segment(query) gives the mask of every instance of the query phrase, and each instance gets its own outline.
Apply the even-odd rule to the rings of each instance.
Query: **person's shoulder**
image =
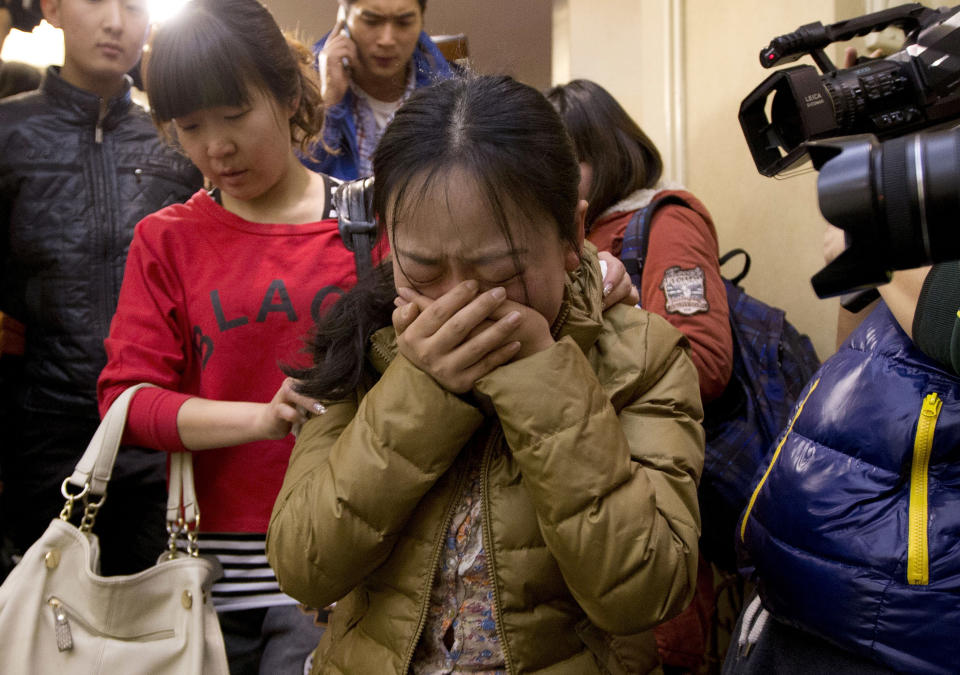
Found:
[[[673,199],[677,203],[671,204],[667,204],[662,208],[663,212],[674,215],[686,213],[688,215],[692,211],[705,221],[712,222],[712,218],[708,209],[694,194],[683,188],[670,188],[658,191],[654,197],[655,200],[668,199]]]
[[[173,237],[179,238],[188,237],[199,229],[197,225],[197,220],[205,217],[208,209],[206,202],[214,203],[212,199],[205,190],[200,189],[185,202],[171,204],[144,217],[136,226],[136,236],[147,241],[158,240]]]
[[[0,100],[0,124],[4,125],[29,122],[31,116],[48,105],[41,91],[33,90],[14,95]]]
[[[179,181],[185,185],[199,187],[203,182],[199,171],[186,156],[161,135],[148,111],[133,101],[120,123],[119,127],[112,135],[113,142],[120,151],[131,151],[136,153],[138,160],[154,171],[160,171],[169,178]]]
[[[682,333],[662,317],[655,313],[635,307],[619,304],[605,311],[603,315],[603,326],[596,345],[607,361],[625,367],[629,366],[638,368],[642,371],[658,370],[665,364],[676,358],[678,354],[689,348],[689,343]]]
[[[140,104],[135,101],[130,101],[129,105],[123,113],[119,123],[123,128],[138,135],[142,135],[151,139],[156,139],[158,143],[162,142],[159,132],[150,115]]]
[[[315,209],[319,215],[318,220],[324,220],[337,219],[338,215],[334,203],[334,197],[338,189],[344,184],[343,180],[325,173],[317,171],[311,171],[315,177],[314,180],[318,180],[322,185],[323,204]]]
[[[47,114],[50,110],[50,106],[40,91],[30,91],[0,100],[0,153],[6,154],[11,152],[11,142],[15,147],[28,146],[36,135],[30,130],[52,126],[50,121],[56,115]],[[10,155],[8,159],[15,159]],[[59,128],[58,124],[53,128]]]
[[[417,48],[414,52],[414,63],[417,71],[418,81],[418,86],[423,86],[431,83],[435,80],[453,77],[455,73],[451,65],[445,58],[438,47],[424,30],[418,39]]]
[[[623,339],[641,339],[645,341],[651,330],[659,337],[667,337],[675,330],[669,323],[656,314],[637,307],[619,303],[604,311],[602,318],[602,334],[613,336],[627,336]]]
[[[139,123],[149,124],[150,126],[155,128],[150,114],[144,106],[136,100],[134,98],[130,103],[127,113],[128,118]]]
[[[418,38],[418,45],[422,48],[440,57],[446,64],[446,60],[442,55],[439,48],[430,36],[424,31],[421,32]]]

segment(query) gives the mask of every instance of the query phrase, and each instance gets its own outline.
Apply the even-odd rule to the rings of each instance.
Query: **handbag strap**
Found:
[[[123,434],[132,397],[140,390],[154,385],[144,383],[128,387],[111,405],[72,474],[64,480],[61,490],[67,502],[60,517],[69,521],[73,502],[82,498],[85,508],[80,530],[88,531],[92,528],[97,511],[103,503]],[[175,547],[176,536],[185,531],[189,539],[188,550],[195,555],[196,547],[196,534],[199,523],[199,515],[194,482],[192,452],[177,452],[171,454],[170,459],[167,511],[167,529],[170,536],[171,553]],[[68,484],[81,489],[79,493],[71,494],[68,489]],[[90,495],[101,498],[94,503],[89,500]]]
[[[72,475],[65,480],[63,487],[65,494],[67,484],[80,488],[83,492],[73,496],[74,500],[88,493],[97,496],[104,495],[110,478],[125,426],[130,402],[134,394],[141,389],[153,385],[147,384],[138,384],[127,389],[115,400],[106,413]],[[69,499],[71,495],[63,494]]]
[[[193,470],[193,457],[191,451],[173,453],[170,457],[170,471],[166,520],[169,537],[169,557],[173,558],[176,553],[176,539],[182,532],[187,535],[187,549],[191,556],[197,556],[197,538],[200,516],[195,490]]]

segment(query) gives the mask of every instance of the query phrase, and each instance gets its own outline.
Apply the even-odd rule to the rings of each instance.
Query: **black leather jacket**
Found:
[[[63,81],[56,66],[49,68],[39,90],[0,101],[0,273],[2,277],[1,309],[26,324],[26,348],[18,400],[23,409],[73,415],[96,415],[96,380],[106,361],[103,345],[117,301],[127,252],[137,221],[170,203],[184,201],[201,186],[202,177],[187,159],[170,148],[159,136],[147,113],[131,100],[129,89],[108,102],[106,114],[100,119],[100,98]]]

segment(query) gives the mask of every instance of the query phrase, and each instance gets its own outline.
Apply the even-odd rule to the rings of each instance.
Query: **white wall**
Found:
[[[765,178],[756,171],[737,118],[740,101],[770,73],[759,66],[758,53],[771,39],[812,21],[832,22],[866,13],[864,0],[809,0],[803,3],[730,0],[554,0],[554,82],[580,77],[592,79],[609,89],[654,140],[665,158],[667,176],[681,181],[704,201],[717,223],[721,252],[741,246],[751,253],[753,265],[744,285],[754,296],[785,309],[789,320],[810,336],[822,358],[834,350],[838,301],[817,299],[808,278],[822,266],[822,234],[825,223],[818,211],[814,172],[784,180]],[[841,49],[835,48],[830,56],[837,57]]]
[[[555,0],[553,16],[553,57],[552,80],[555,85],[579,78],[593,80],[608,90],[641,125],[661,151],[665,162],[665,176],[683,182],[685,157],[681,147],[685,136],[682,126],[683,118],[675,113],[682,107],[683,52],[675,48],[682,44],[676,31],[682,26],[683,1],[676,0],[605,0],[601,3],[587,0]]]
[[[740,246],[749,251],[754,263],[744,285],[754,296],[785,309],[789,320],[812,337],[821,359],[834,352],[838,300],[821,300],[814,295],[808,278],[823,265],[822,238],[825,223],[818,209],[814,171],[785,180],[763,177],[758,173],[743,136],[737,117],[741,100],[772,73],[760,67],[758,53],[774,37],[794,30],[802,24],[819,21],[825,24],[862,13],[862,8],[845,7],[850,13],[840,17],[834,0],[808,0],[803,3],[758,3],[747,0],[726,0],[721,3],[693,0],[687,3],[685,35],[686,73],[687,183],[711,210],[718,227],[721,251]]]

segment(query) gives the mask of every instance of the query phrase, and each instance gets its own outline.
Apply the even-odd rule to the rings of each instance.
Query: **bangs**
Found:
[[[165,26],[155,37],[147,54],[145,84],[152,115],[160,124],[202,109],[219,106],[244,106],[251,102],[250,85],[259,79],[256,64],[242,42],[230,39],[227,29],[210,15],[193,13],[189,22]]]

